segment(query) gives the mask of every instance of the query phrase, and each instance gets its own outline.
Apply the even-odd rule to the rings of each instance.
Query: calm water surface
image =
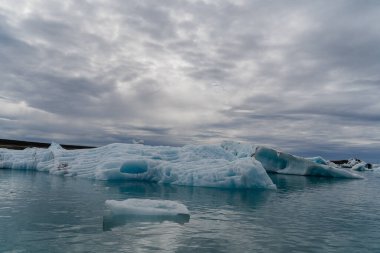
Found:
[[[166,186],[146,183],[127,182],[104,182],[62,177],[41,173],[4,170],[0,170],[0,252],[170,252],[380,252],[380,172],[364,172],[365,180],[344,180],[295,176],[270,175],[278,187],[277,191],[258,190],[238,191],[191,187]],[[184,224],[167,220],[141,220],[129,219],[112,221],[104,220],[105,209],[104,202],[108,199],[122,200],[130,197],[175,200],[184,203],[190,211],[191,217],[189,222]]]

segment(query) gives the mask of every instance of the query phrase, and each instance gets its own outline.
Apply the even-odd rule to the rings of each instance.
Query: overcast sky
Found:
[[[129,142],[133,139],[143,139],[148,144],[180,145],[193,143],[217,143],[223,140],[236,140],[268,145],[301,155],[321,155],[340,158],[355,156],[380,160],[380,113],[380,1],[295,1],[186,0],[177,1],[113,0],[73,1],[53,0],[0,1],[0,138],[59,142],[63,143],[99,145],[115,142]]]

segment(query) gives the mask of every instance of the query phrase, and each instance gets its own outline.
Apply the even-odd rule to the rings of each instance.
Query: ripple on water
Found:
[[[377,191],[380,180],[377,173],[364,173],[366,180],[346,180],[279,175],[270,175],[278,187],[277,191],[254,190],[244,191],[234,191],[191,187],[169,186],[146,183],[126,182],[94,182],[89,180],[62,178],[42,173],[29,173],[0,171],[0,213],[0,251],[11,251],[46,252],[47,247],[51,252],[128,252],[147,251],[168,252],[362,252],[380,252],[380,212],[380,196]],[[104,230],[103,226],[105,210],[104,201],[108,199],[125,199],[128,198],[166,199],[180,201],[188,207],[191,217],[188,223],[181,224],[167,220],[128,220]]]

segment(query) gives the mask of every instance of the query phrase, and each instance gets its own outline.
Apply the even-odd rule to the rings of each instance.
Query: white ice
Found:
[[[259,147],[256,149],[255,156],[256,160],[260,161],[264,167],[267,171],[282,174],[286,174],[310,176],[323,176],[327,177],[348,178],[363,178],[348,169],[340,168],[327,165],[327,161],[320,157],[315,158],[307,159],[281,152],[274,149],[269,148],[265,147]]]
[[[114,200],[106,200],[105,204],[110,210],[113,215],[130,215],[153,216],[161,216],[184,215],[189,215],[189,212],[186,206],[180,203],[175,201],[163,200],[139,199],[130,198],[125,200],[120,201]]]
[[[352,170],[360,171],[364,171],[369,169],[365,166],[368,165],[364,162],[358,162],[358,163],[352,166]]]
[[[234,142],[224,142],[220,145],[189,145],[181,147],[153,146],[138,144],[112,144],[93,149],[73,150],[66,150],[54,142],[48,149],[32,148],[21,150],[0,149],[0,169],[15,169],[45,171],[53,174],[102,180],[128,180],[147,181],[168,184],[236,189],[258,188],[275,189],[276,187],[268,176],[267,171],[285,174],[337,177],[346,178],[362,178],[350,169],[337,167],[320,157],[306,159],[281,152],[273,149]],[[361,170],[360,165],[351,169]]]
[[[80,150],[66,150],[53,143],[48,149],[30,148],[23,150],[0,149],[0,168],[44,171],[58,175],[82,177],[101,180],[129,180],[148,181],[169,184],[226,188],[263,188],[272,189],[276,188],[263,167],[252,155],[253,147],[249,145],[242,145],[230,142],[226,142],[221,145],[189,145],[182,147],[152,146],[137,144],[112,144],[97,148]]]

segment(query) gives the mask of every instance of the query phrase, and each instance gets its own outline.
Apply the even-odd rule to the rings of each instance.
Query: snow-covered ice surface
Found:
[[[60,175],[82,177],[101,180],[127,180],[148,181],[169,184],[226,188],[263,188],[272,189],[276,188],[263,167],[252,155],[254,148],[250,145],[245,145],[232,142],[225,142],[220,145],[189,145],[182,147],[152,146],[137,144],[112,144],[93,149],[73,150],[66,150],[54,143],[47,149],[31,148],[19,150],[0,149],[0,168],[44,171],[54,174]]]
[[[362,178],[361,176],[356,174],[348,169],[340,168],[329,165],[329,162],[320,157],[311,158],[307,159],[295,156],[275,150],[270,148],[264,147],[257,147],[255,154],[256,160],[260,161],[264,167],[267,171],[282,174],[302,175],[307,176],[323,176],[327,177],[348,178]]]

